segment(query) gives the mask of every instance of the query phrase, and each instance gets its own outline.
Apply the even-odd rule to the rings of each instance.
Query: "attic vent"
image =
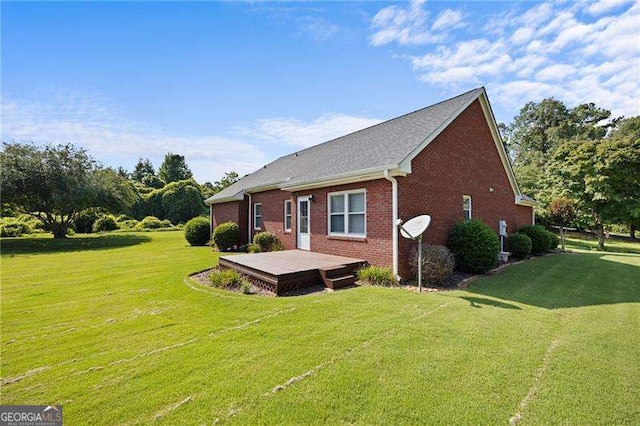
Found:
[[[265,165],[262,167],[265,169],[268,167]]]

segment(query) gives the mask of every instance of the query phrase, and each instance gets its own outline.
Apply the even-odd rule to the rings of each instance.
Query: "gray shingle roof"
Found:
[[[479,88],[433,105],[306,149],[281,157],[206,200],[214,203],[218,200],[227,199],[250,189],[280,183],[293,184],[319,180],[345,174],[399,164],[444,123],[483,92],[484,88]]]

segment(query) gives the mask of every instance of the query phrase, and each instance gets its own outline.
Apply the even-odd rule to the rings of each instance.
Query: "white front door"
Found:
[[[297,201],[297,248],[303,250],[310,250],[310,201],[308,196],[300,196]]]

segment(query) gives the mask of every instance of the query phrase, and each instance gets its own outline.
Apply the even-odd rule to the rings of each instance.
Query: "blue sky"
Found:
[[[486,86],[498,121],[509,122],[525,102],[554,96],[571,106],[590,101],[624,116],[640,115],[640,1],[539,2],[197,2],[23,3],[2,1],[2,71],[2,140],[31,140],[37,143],[71,142],[84,146],[104,164],[132,169],[139,157],[149,157],[157,168],[167,151],[185,155],[198,181],[214,181],[230,170],[247,173],[280,156],[431,104],[482,85]]]

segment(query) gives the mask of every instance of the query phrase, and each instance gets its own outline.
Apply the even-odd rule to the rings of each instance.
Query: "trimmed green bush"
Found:
[[[164,228],[169,228],[173,227],[173,225],[171,221],[167,219],[165,219],[161,221],[163,229]]]
[[[553,250],[557,248],[560,243],[560,238],[557,234],[553,233],[555,232],[547,231],[549,234],[551,245],[550,243],[549,250]]]
[[[139,222],[138,227],[142,229],[159,229],[164,227],[161,220],[154,216],[147,216]]]
[[[214,230],[213,235],[213,239],[219,251],[227,251],[237,245],[239,240],[240,234],[240,230],[238,225],[233,222],[230,221],[219,224]]]
[[[121,214],[116,217],[116,220],[118,223],[133,219],[133,218],[125,214]]]
[[[266,231],[255,234],[253,239],[253,243],[258,246],[261,252],[280,251],[283,249],[282,243],[280,241],[273,233]]]
[[[82,211],[74,220],[74,228],[75,232],[84,234],[93,232],[93,226],[99,215],[95,210],[91,209]]]
[[[548,231],[543,227],[539,225],[529,225],[521,227],[517,232],[528,236],[532,240],[532,245],[531,254],[535,256],[541,255],[550,250],[552,242],[551,237]]]
[[[130,220],[126,220],[119,222],[118,223],[119,227],[124,230],[127,229],[134,229],[138,227],[139,223],[137,220],[133,219],[128,219]]]
[[[365,284],[370,285],[388,287],[398,286],[399,282],[395,277],[391,268],[387,267],[369,266],[365,266],[357,271],[358,280]]]
[[[196,217],[187,222],[184,229],[185,238],[191,246],[202,246],[207,245],[211,237],[211,232],[209,219],[205,217]]]
[[[109,215],[105,215],[100,217],[94,222],[93,227],[93,232],[99,232],[112,231],[120,228],[119,227],[118,224],[113,216]]]
[[[16,221],[8,221],[0,225],[0,237],[18,237],[22,235],[31,233],[31,229],[27,223]]]
[[[447,247],[435,245],[422,245],[422,278],[425,283],[432,286],[440,286],[452,275],[455,265],[455,259],[454,255]],[[418,257],[418,249],[417,247],[412,250],[410,258],[410,265],[416,277],[418,276],[418,268],[419,264]]]
[[[515,233],[508,236],[507,240],[507,244],[508,250],[514,258],[523,259],[531,254],[532,244],[532,240],[525,234],[519,233]]]
[[[221,270],[214,270],[210,273],[209,278],[211,283],[213,287],[220,288],[228,288],[232,289],[243,288],[244,283],[247,282],[237,271],[230,269],[225,269]]]
[[[455,256],[457,267],[463,271],[478,273],[484,273],[491,269],[496,265],[500,248],[499,240],[497,235],[489,226],[478,220],[472,220],[470,221],[458,222],[451,230],[449,234],[448,246]]]

